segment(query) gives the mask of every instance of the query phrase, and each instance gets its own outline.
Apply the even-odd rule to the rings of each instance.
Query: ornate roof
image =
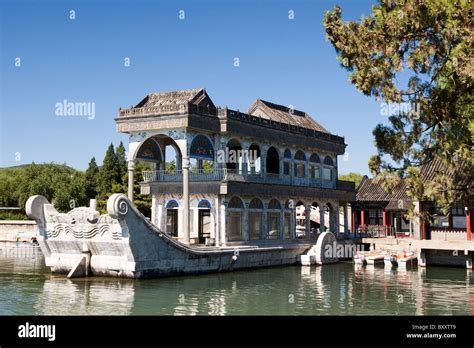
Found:
[[[175,105],[179,105],[183,104],[190,103],[198,105],[201,101],[207,97],[206,92],[204,88],[197,88],[195,89],[183,90],[166,92],[154,93],[149,94],[141,101],[134,108],[147,107],[168,106]]]
[[[315,130],[321,132],[328,133],[330,132],[317,122],[308,114],[302,111],[288,108],[288,107],[259,99],[257,99],[248,110],[249,114],[260,117],[305,128]]]
[[[404,182],[402,181],[390,192],[385,191],[379,183],[375,179],[364,176],[356,191],[356,201],[381,201],[386,202],[394,200],[410,200],[406,193],[406,187]]]
[[[320,148],[342,154],[345,147],[344,138],[337,135],[332,134],[305,112],[259,99],[254,102],[247,113],[243,113],[226,108],[217,108],[203,88],[192,89],[148,94],[137,104],[127,109],[119,108],[117,121],[118,131],[126,133],[152,127],[161,127],[159,116],[175,116],[176,124],[185,125],[181,119],[188,117],[187,127],[190,123],[195,127],[209,129],[234,132],[241,131],[254,134],[254,130],[239,126],[253,125],[290,133],[294,136],[304,136],[306,140],[300,140],[295,143],[304,143],[310,140]],[[139,118],[153,118],[153,120],[144,120],[141,124]],[[164,125],[170,127],[168,118]],[[216,120],[210,120],[213,116]],[[293,137],[291,141],[295,142]]]
[[[364,176],[363,179],[356,190],[356,201],[375,201],[394,202],[402,200],[406,202],[411,200],[406,193],[407,189],[403,178],[398,185],[389,192],[385,191],[375,179]],[[420,167],[420,177],[423,182],[432,180],[441,174],[445,174],[452,179],[457,171],[464,170],[464,166],[461,164],[457,166],[453,166],[449,167],[440,160],[432,160]],[[471,183],[465,182],[466,186]],[[392,202],[389,206],[393,206]]]

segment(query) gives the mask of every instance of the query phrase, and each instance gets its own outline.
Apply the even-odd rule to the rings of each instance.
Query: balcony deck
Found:
[[[189,180],[192,182],[244,182],[268,184],[291,185],[306,187],[316,187],[349,191],[355,191],[355,183],[348,181],[337,180],[336,183],[319,179],[303,178],[284,176],[282,177],[278,174],[267,173],[265,176],[259,173],[252,173],[244,174],[237,170],[233,170],[225,168],[216,168],[211,170],[198,169],[200,170],[192,169],[189,172]],[[142,171],[143,183],[166,182],[182,182],[183,178],[182,170],[178,169],[174,170],[166,170]]]

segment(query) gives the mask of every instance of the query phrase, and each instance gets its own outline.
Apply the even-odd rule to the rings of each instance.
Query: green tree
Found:
[[[78,207],[88,205],[85,187],[85,175],[83,172],[73,171],[74,172],[69,172],[55,178],[54,190],[52,202],[59,211],[65,212]]]
[[[386,187],[393,187],[401,177],[407,180],[410,196],[417,199],[434,201],[446,210],[457,200],[467,200],[474,170],[473,141],[474,120],[473,97],[474,58],[473,47],[472,3],[467,0],[382,0],[372,7],[372,13],[358,21],[343,22],[341,8],[337,6],[331,11],[326,12],[323,23],[329,40],[335,48],[342,66],[350,72],[349,80],[363,93],[388,103],[404,103],[411,106],[412,110],[402,109],[389,115],[389,125],[379,124],[373,131],[378,152],[368,163],[373,174],[379,177]],[[430,180],[420,181],[420,167],[432,161],[441,161],[446,170],[438,173]]]
[[[214,169],[214,161],[204,160],[202,164],[202,170],[205,172],[212,172]]]
[[[134,177],[134,203],[138,210],[147,217],[151,217],[151,196],[148,194],[140,194],[140,181],[142,181],[142,177],[141,172],[147,170],[151,170],[150,163],[140,161],[136,161],[135,167],[135,171],[136,175]]]
[[[88,199],[95,199],[98,193],[99,171],[99,168],[94,157],[93,156],[89,163],[88,167],[85,173],[85,193]]]
[[[171,161],[166,163],[166,171],[171,172],[175,170],[176,168],[176,162],[174,159],[172,160]]]
[[[99,183],[98,181],[99,195],[100,199],[105,200],[113,193],[112,186],[115,183],[120,183],[119,174],[117,170],[118,167],[117,162],[117,157],[114,148],[113,144],[111,143],[108,148],[105,155],[102,165],[99,170]]]
[[[355,187],[357,188],[362,180],[363,176],[361,174],[353,172],[350,172],[346,174],[339,175],[339,178],[340,180],[351,181],[355,183]]]
[[[17,198],[18,182],[19,176],[23,168],[4,168],[0,170],[0,206],[9,207],[18,207],[18,196]]]
[[[116,156],[117,160],[116,165],[116,169],[119,180],[120,183],[125,184],[126,182],[125,178],[127,173],[128,168],[127,167],[126,150],[124,146],[122,140],[118,146],[117,145],[116,152]]]
[[[60,212],[65,212],[73,208],[87,203],[85,191],[85,174],[75,170],[65,165],[53,164],[33,164],[15,168],[8,168],[0,171],[0,178],[7,178],[6,182],[9,187],[9,192],[2,193],[2,203],[7,202],[10,206],[24,207],[28,198],[33,195],[44,195]]]

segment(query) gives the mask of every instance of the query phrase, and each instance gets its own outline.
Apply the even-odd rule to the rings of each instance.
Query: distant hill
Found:
[[[76,169],[65,164],[51,163],[32,163],[28,164],[22,164],[14,166],[4,167],[0,167],[0,170],[9,169],[16,169],[27,168],[34,164],[34,165],[39,166],[48,166],[55,165],[60,166],[63,168],[71,169],[72,170],[76,170]]]

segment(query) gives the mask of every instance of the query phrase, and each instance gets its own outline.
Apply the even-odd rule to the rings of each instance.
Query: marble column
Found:
[[[220,227],[221,223],[220,218],[220,201],[218,197],[216,197],[214,201],[214,209],[215,213],[214,226],[215,233],[214,234],[215,242],[215,246],[220,246]]]
[[[337,238],[339,238],[340,230],[340,207],[339,205],[335,205],[333,208],[333,212],[334,216],[332,224],[333,224],[334,231],[333,231]]]
[[[264,208],[262,214],[262,220],[261,229],[262,227],[261,234],[261,239],[264,240],[269,239],[268,220],[268,216],[267,205],[266,203],[262,203],[264,204]]]
[[[325,230],[325,206],[321,206],[319,207],[320,211],[320,232],[324,232]]]
[[[305,206],[305,216],[306,234],[306,238],[308,239],[310,238],[311,222],[311,205],[307,205],[309,206]]]
[[[347,236],[349,231],[349,221],[348,223],[349,218],[348,207],[347,203],[343,206],[344,212],[343,211],[344,217],[344,235]]]
[[[279,224],[280,222],[279,231],[279,239],[285,239],[284,233],[285,231],[285,214],[284,205],[282,205],[282,207],[280,210],[280,215]]]
[[[132,161],[128,161],[128,196],[129,200],[133,203],[134,197],[134,176],[135,162],[131,160]]]
[[[221,246],[226,246],[227,238],[227,232],[226,227],[227,229],[226,222],[226,206],[222,197],[220,201],[221,201],[220,208],[221,209],[220,214],[221,221],[220,228],[220,232],[219,241]]]
[[[242,212],[242,224],[241,228],[242,232],[242,239],[243,241],[247,241],[250,240],[249,231],[250,226],[249,225],[249,209],[248,211],[249,204],[248,202],[244,202],[244,208]]]
[[[189,208],[190,203],[189,192],[189,167],[190,165],[188,157],[183,156],[182,161],[183,185],[183,237],[182,242],[189,245],[190,231],[189,225],[190,221]]]

